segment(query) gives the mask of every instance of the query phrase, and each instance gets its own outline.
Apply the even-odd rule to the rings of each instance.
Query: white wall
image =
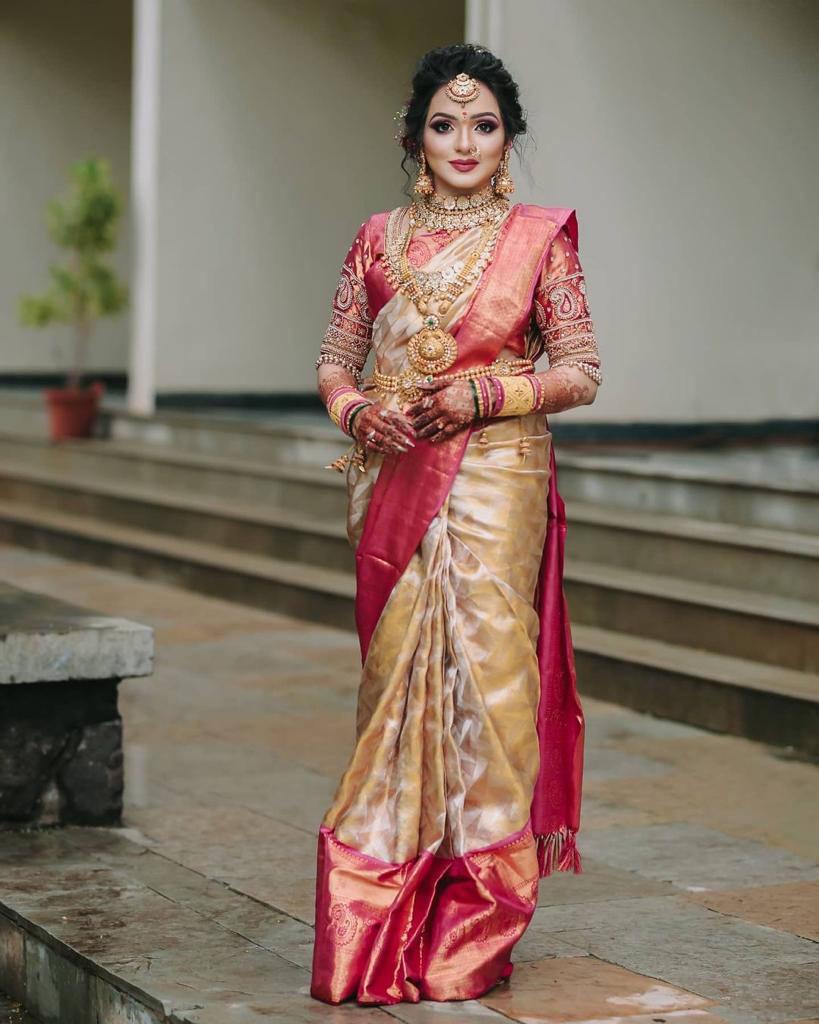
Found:
[[[600,420],[752,420],[819,415],[819,3],[808,0],[506,0],[498,37],[492,40],[520,82],[535,143],[528,146],[524,161],[531,180],[517,169],[521,199],[578,209],[581,251],[604,364],[604,383],[594,405],[570,415]],[[475,12],[497,26],[482,0]]]
[[[423,0],[409,7],[380,0],[230,0],[165,0],[162,13],[160,99],[157,386],[160,391],[302,391],[315,389],[314,363],[327,323],[339,267],[357,229],[368,214],[401,203],[400,149],[393,140],[393,115],[404,100],[415,61],[426,48],[463,38],[462,0]]]
[[[67,329],[55,327],[39,331],[21,327],[16,316],[20,293],[45,290],[48,264],[63,257],[47,236],[44,215],[46,202],[64,190],[67,170],[76,161],[92,154],[110,158],[115,180],[127,204],[129,188],[129,153],[131,0],[85,0],[81,3],[68,3],[63,0],[4,0],[0,7],[0,298],[0,372],[49,372],[64,368],[71,351]],[[126,365],[129,329],[127,314],[101,323],[91,346],[89,365],[95,369],[123,370]],[[126,225],[114,263],[127,279],[129,242]]]

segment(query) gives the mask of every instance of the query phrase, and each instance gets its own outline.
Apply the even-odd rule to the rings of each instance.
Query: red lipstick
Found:
[[[478,166],[478,161],[472,160],[453,160],[449,163],[457,170],[465,173]]]

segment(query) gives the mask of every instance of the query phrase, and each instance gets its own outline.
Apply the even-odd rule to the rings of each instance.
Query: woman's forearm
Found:
[[[338,388],[344,386],[358,389],[358,383],[353,373],[349,370],[337,364],[325,363],[318,366],[317,377],[317,388],[323,402],[327,407],[329,395]]]
[[[534,374],[540,381],[544,396],[538,410],[548,413],[556,413],[579,406],[593,404],[599,385],[576,365],[554,366],[548,370]]]

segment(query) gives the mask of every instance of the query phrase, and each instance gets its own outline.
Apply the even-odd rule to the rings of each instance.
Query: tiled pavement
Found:
[[[743,739],[721,736],[585,699],[588,729],[583,825],[580,836],[585,874],[543,879],[536,918],[516,949],[514,978],[477,1003],[333,1009],[308,999],[316,828],[351,750],[358,650],[354,636],[30,551],[0,546],[0,578],[76,603],[150,624],[156,629],[156,675],[122,684],[120,702],[126,733],[126,827],[121,830],[74,829],[37,835],[0,833],[0,878],[5,896],[118,977],[153,989],[192,1024],[308,1021],[501,1022],[624,1022],[628,1024],[781,1024],[819,1020],[819,822],[816,766]],[[67,912],[48,921],[56,902]]]

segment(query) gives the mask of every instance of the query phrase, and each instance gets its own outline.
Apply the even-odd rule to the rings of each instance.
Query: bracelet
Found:
[[[494,398],[490,411],[490,415],[494,417],[498,415],[503,405],[505,397],[505,392],[503,382],[503,377],[491,376],[491,386]]]
[[[478,381],[478,386],[480,391],[482,411],[481,412],[481,418],[487,418],[493,405],[491,386],[489,377],[481,377]]]
[[[354,437],[354,421],[358,414],[365,408],[372,403],[368,402],[361,402],[355,406],[346,418],[346,428],[345,432]]]
[[[373,403],[364,394],[353,387],[348,385],[342,385],[331,392],[327,399],[327,405],[328,413],[333,422],[346,433],[350,434],[350,418],[356,409]]]
[[[476,419],[480,419],[482,415],[481,410],[481,406],[476,381],[470,378],[469,382],[472,393]]]
[[[493,378],[493,384],[498,385],[501,393],[501,398],[492,415],[501,417],[525,415],[536,408],[536,392],[531,373],[517,376]]]
[[[529,379],[533,389],[534,395],[534,402],[533,411],[540,411],[544,403],[544,391],[542,382],[536,374],[526,374],[527,378]]]

